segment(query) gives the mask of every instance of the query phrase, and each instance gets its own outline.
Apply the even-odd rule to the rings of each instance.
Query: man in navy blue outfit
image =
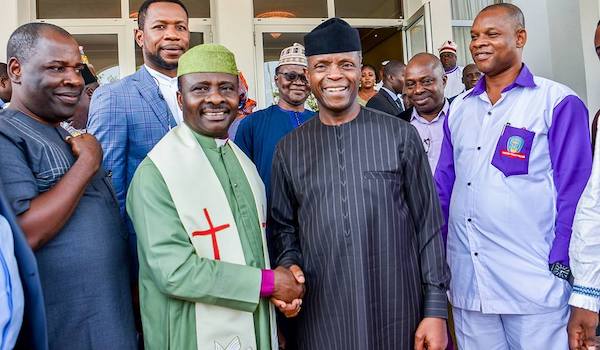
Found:
[[[279,92],[279,99],[278,103],[267,108],[256,112],[242,120],[235,137],[235,142],[255,164],[267,190],[267,197],[270,198],[270,180],[272,161],[275,147],[280,139],[315,115],[313,111],[305,110],[304,104],[310,92],[305,72],[307,64],[303,46],[296,43],[292,46],[284,49],[281,53],[279,63],[276,69],[275,82]]]

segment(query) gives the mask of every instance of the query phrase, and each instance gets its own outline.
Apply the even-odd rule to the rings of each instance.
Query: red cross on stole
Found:
[[[230,227],[230,225],[226,224],[215,227],[213,224],[208,212],[207,208],[203,209],[207,221],[209,225],[209,229],[205,230],[198,231],[194,231],[191,236],[203,236],[210,235],[212,240],[213,249],[214,255],[214,260],[220,260],[220,254],[217,239],[217,232],[224,230]]]

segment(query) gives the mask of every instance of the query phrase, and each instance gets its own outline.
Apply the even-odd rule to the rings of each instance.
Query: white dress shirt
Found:
[[[572,272],[574,277],[573,291],[569,301],[570,305],[596,312],[600,311],[600,132],[596,137],[593,166],[590,178],[578,204],[574,220],[569,252]]]
[[[428,121],[419,115],[415,107],[413,107],[410,123],[416,128],[422,140],[428,159],[432,174],[434,174],[440,155],[444,134],[443,129],[443,125],[449,109],[449,104],[447,98],[442,109],[432,121]]]
[[[182,124],[183,118],[182,111],[178,106],[176,94],[178,90],[178,81],[177,77],[172,78],[153,69],[146,65],[145,66],[152,77],[154,78],[158,85],[163,98],[164,98],[174,118],[178,125]]]
[[[0,350],[12,350],[15,344],[21,327],[24,307],[24,300],[23,291],[16,259],[14,255],[14,243],[12,231],[6,219],[0,214]]]

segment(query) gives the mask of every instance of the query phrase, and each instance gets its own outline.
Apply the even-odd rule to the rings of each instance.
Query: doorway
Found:
[[[266,26],[256,26],[255,36],[256,48],[256,61],[257,75],[256,79],[258,88],[257,100],[259,109],[264,108],[276,102],[278,93],[274,81],[275,71],[281,50],[295,43],[304,44],[303,39],[304,35],[314,28],[318,23],[314,24]],[[360,34],[363,56],[363,64],[371,64],[379,69],[383,61],[394,59],[404,62],[404,43],[402,27],[398,25],[383,27],[361,26],[355,25]],[[314,102],[309,100],[307,107],[312,109]]]

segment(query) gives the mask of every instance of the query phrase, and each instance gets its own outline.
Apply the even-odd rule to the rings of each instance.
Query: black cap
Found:
[[[82,70],[81,69],[81,73],[84,79],[84,85],[88,85],[92,83],[97,82],[97,79],[93,74],[86,63],[84,66]]]
[[[346,22],[339,18],[331,18],[315,28],[309,33],[304,36],[305,53],[307,57],[316,55],[325,54],[346,52],[361,51],[361,45],[359,33],[357,29],[353,28]]]

